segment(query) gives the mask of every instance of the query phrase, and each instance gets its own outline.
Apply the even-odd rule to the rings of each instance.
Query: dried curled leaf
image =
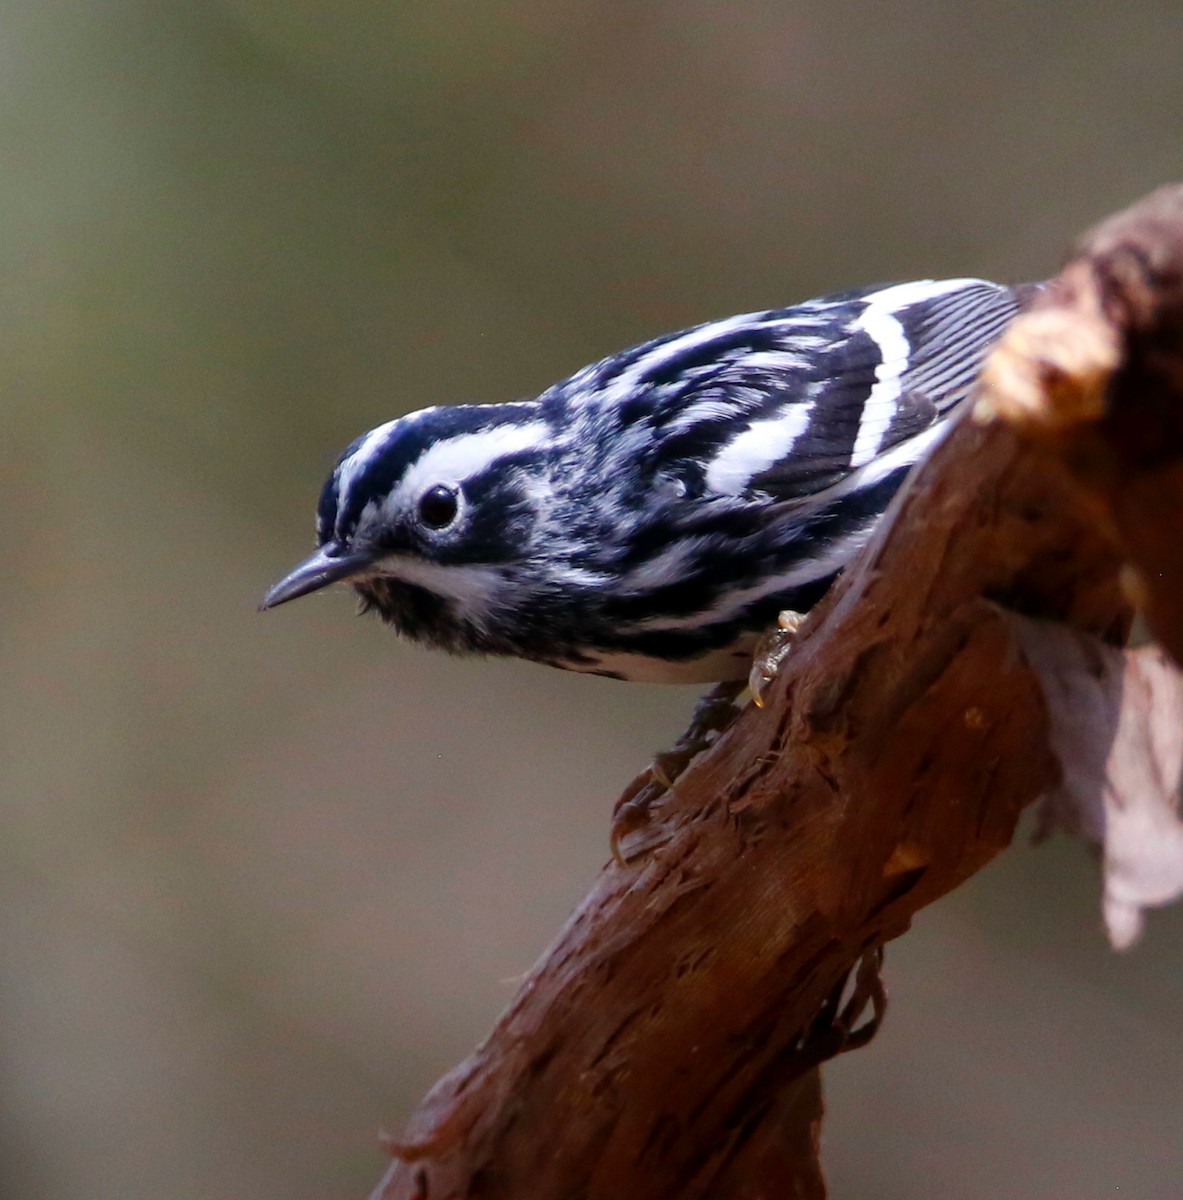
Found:
[[[1060,786],[1048,799],[1045,815],[1053,824],[1078,834],[1101,848],[1103,867],[1103,915],[1111,943],[1118,949],[1130,947],[1141,933],[1144,908],[1163,905],[1183,895],[1183,819],[1181,815],[1181,785],[1183,781],[1183,674],[1157,645],[1121,651],[1067,626],[1014,618],[1024,655],[1041,682],[1049,712],[1052,747],[1063,771]]]

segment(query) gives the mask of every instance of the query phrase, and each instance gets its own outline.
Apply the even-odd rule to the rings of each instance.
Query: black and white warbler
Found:
[[[264,609],[347,579],[371,608],[407,637],[456,653],[507,655],[624,679],[674,682],[723,681],[747,677],[753,645],[781,610],[807,611],[866,540],[911,466],[935,443],[952,408],[969,393],[985,353],[1017,310],[1024,292],[973,278],[874,287],[696,326],[606,358],[526,402],[429,408],[383,424],[347,446],[324,487],[318,510],[319,550],[267,593]]]

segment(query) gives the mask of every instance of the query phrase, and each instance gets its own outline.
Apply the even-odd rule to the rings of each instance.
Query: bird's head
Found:
[[[509,598],[523,594],[523,575],[529,572],[530,550],[548,490],[538,484],[547,475],[550,430],[534,404],[431,408],[388,422],[358,438],[344,450],[322,490],[317,517],[318,550],[270,589],[261,606],[266,610],[343,580],[353,584],[367,608],[374,609],[406,636],[454,651],[498,651],[488,641]]]

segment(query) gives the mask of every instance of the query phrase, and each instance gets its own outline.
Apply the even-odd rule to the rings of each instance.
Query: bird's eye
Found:
[[[423,523],[433,529],[443,529],[455,520],[459,506],[458,495],[455,488],[440,484],[430,488],[421,496],[418,506],[418,514]]]

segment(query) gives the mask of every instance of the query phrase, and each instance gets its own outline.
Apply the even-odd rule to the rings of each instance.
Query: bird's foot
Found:
[[[618,864],[625,865],[629,858],[649,848],[649,844],[630,847],[631,855],[626,856],[622,849],[623,840],[648,825],[651,806],[661,796],[669,791],[694,758],[712,745],[720,733],[729,726],[741,710],[734,702],[745,686],[742,682],[719,683],[698,702],[687,729],[672,748],[656,754],[652,763],[633,780],[618,800],[614,809],[610,837],[611,852]]]
[[[791,650],[797,632],[805,619],[806,614],[784,609],[779,615],[776,628],[763,636],[756,646],[747,686],[757,707],[763,707],[767,690],[778,675],[781,666]]]

